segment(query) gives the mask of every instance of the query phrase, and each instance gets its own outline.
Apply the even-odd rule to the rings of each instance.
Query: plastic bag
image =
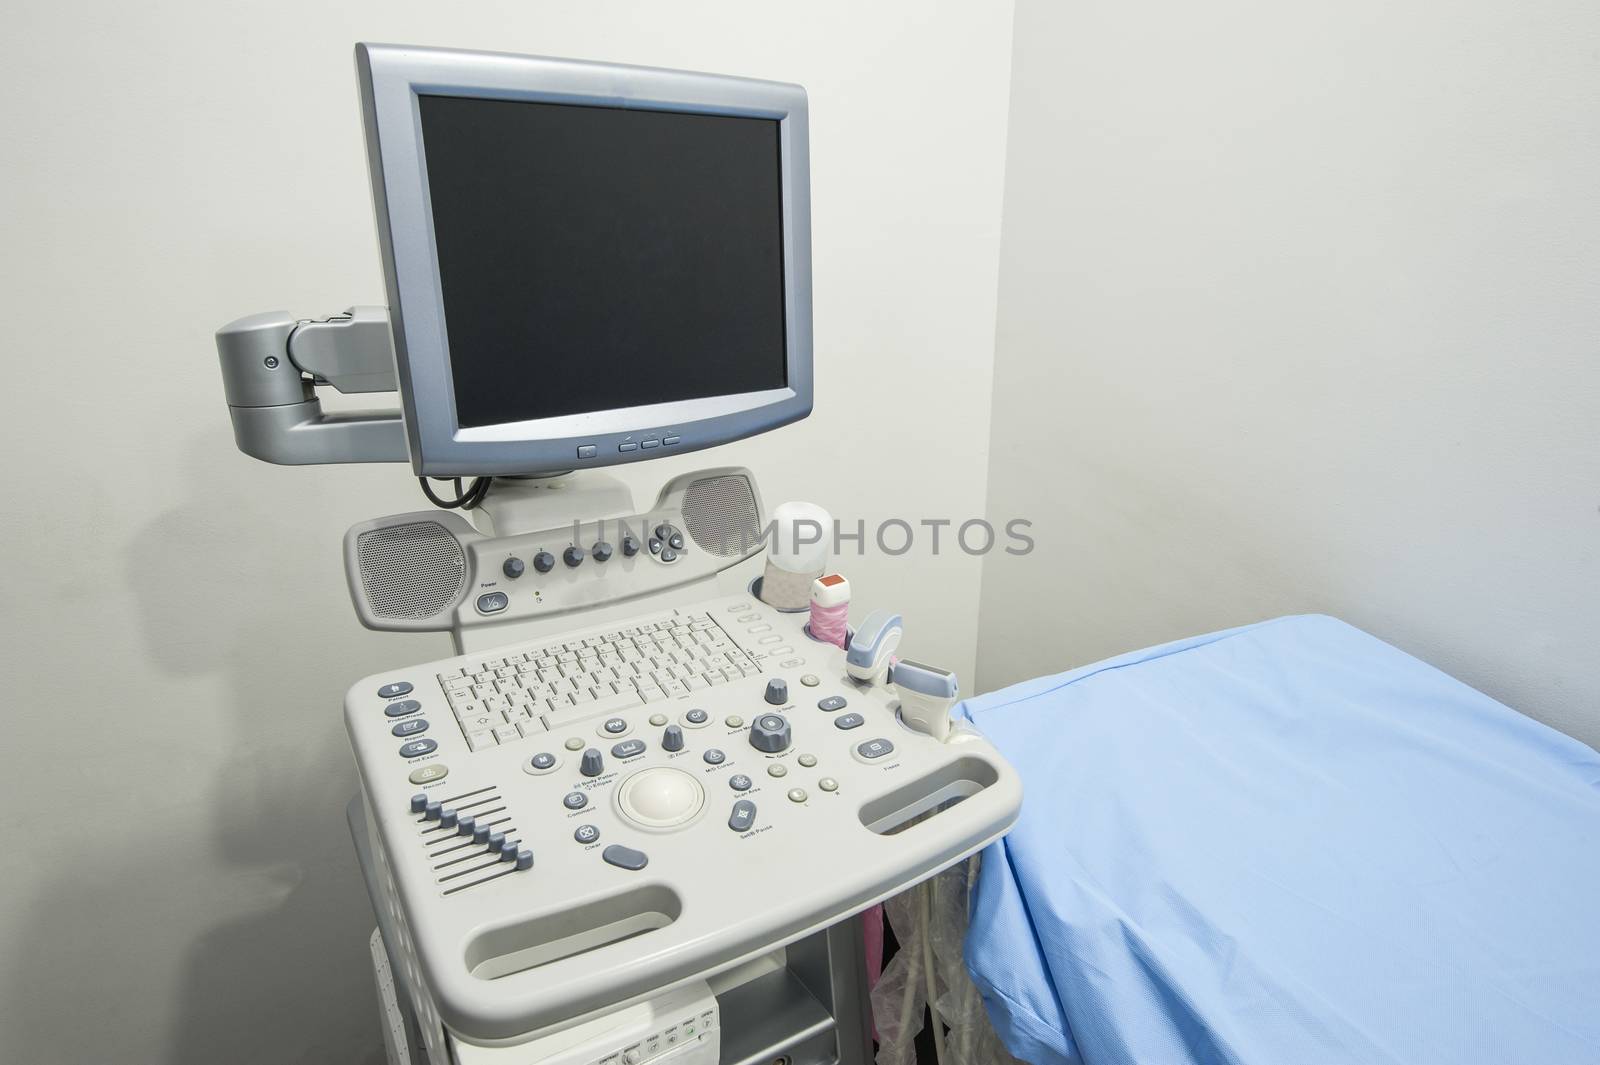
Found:
[[[884,903],[885,913],[900,947],[870,994],[879,1043],[876,1065],[917,1065],[915,1041],[923,1026],[924,1007],[931,1004],[934,1021],[934,1045],[941,1065],[1015,1065],[989,1021],[981,997],[966,971],[961,951],[968,925],[970,886],[977,872],[977,856]]]

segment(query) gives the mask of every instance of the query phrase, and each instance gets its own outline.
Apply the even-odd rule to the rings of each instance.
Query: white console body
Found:
[[[890,688],[860,684],[847,675],[841,650],[808,639],[802,614],[782,614],[741,593],[374,675],[351,687],[344,705],[385,887],[420,1012],[471,1045],[515,1043],[706,977],[822,928],[929,876],[1001,836],[1017,816],[1022,793],[1016,774],[976,735],[942,743],[901,726]],[[625,693],[565,706],[549,698],[564,669],[583,680],[614,675]],[[658,694],[640,695],[640,675]]]

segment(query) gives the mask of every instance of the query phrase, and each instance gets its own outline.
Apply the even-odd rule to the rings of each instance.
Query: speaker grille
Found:
[[[741,556],[757,546],[761,532],[755,498],[747,479],[737,475],[725,475],[699,479],[691,482],[686,490],[683,507],[688,534],[697,546],[711,554],[726,557]]]
[[[363,589],[373,615],[388,619],[419,619],[431,617],[452,606],[458,598],[466,578],[466,561],[460,544],[446,527],[436,522],[423,521],[391,526],[363,533],[358,537],[357,550]]]

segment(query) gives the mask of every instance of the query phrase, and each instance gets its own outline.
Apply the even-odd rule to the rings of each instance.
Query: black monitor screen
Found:
[[[468,427],[779,388],[786,384],[779,122],[772,119],[423,95],[419,102],[458,422]]]

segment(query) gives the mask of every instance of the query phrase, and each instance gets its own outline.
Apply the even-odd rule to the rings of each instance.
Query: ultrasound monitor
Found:
[[[797,85],[560,60],[362,44],[358,54],[369,160],[409,453],[419,476],[532,475],[648,459],[731,441],[804,418],[812,406],[812,361],[806,96]]]

